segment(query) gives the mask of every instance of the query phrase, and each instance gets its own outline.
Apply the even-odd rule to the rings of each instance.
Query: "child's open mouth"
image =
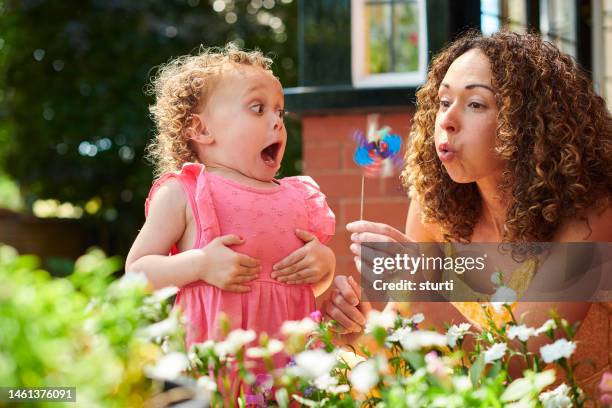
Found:
[[[281,147],[281,143],[276,142],[262,149],[261,156],[265,164],[270,167],[276,167],[278,155]]]

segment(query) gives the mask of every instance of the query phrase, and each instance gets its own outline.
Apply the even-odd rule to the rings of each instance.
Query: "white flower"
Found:
[[[501,286],[503,283],[502,279],[502,275],[501,271],[497,270],[496,270],[491,274],[490,279],[491,283],[492,283],[496,286]]]
[[[509,339],[517,338],[521,341],[527,341],[530,337],[535,335],[537,331],[533,328],[522,325],[518,326],[512,326],[508,328],[507,335]]]
[[[472,388],[472,384],[470,380],[467,376],[456,376],[452,378],[453,385],[456,391],[461,392],[467,391],[468,390]]]
[[[351,351],[342,349],[338,352],[337,356],[339,361],[342,361],[347,364],[350,369],[351,369],[359,363],[367,360],[366,359],[366,358]]]
[[[568,408],[572,406],[571,400],[568,395],[570,389],[564,382],[555,389],[541,394],[540,393],[539,400],[541,401],[544,408]]]
[[[447,343],[446,336],[433,331],[422,331],[420,330],[407,333],[399,340],[404,350],[410,351],[414,351],[422,348],[436,346],[441,347],[446,346]]]
[[[401,328],[400,328],[396,330],[390,335],[386,337],[386,341],[388,342],[392,342],[401,341],[401,339],[405,337],[408,332],[409,334],[412,330],[413,329],[409,326]]]
[[[198,399],[202,401],[202,406],[210,406],[211,394],[217,390],[217,384],[213,379],[208,376],[203,376],[197,379],[196,387],[196,394]]]
[[[371,388],[377,384],[379,380],[378,368],[374,359],[370,359],[359,364],[353,369],[349,375],[349,379],[354,388],[360,392],[364,393],[364,394],[369,392]]]
[[[254,347],[247,349],[246,354],[248,357],[255,358],[269,357],[279,352],[283,349],[284,345],[282,342],[276,339],[270,339],[266,347]]]
[[[215,381],[208,376],[203,376],[197,379],[197,386],[207,391],[213,392],[217,390],[217,385]]]
[[[548,319],[540,328],[536,329],[536,334],[538,335],[542,333],[544,333],[550,330],[554,330],[558,328],[557,327],[556,322],[552,319]]]
[[[467,323],[461,323],[459,326],[455,325],[450,326],[446,335],[448,345],[451,347],[455,347],[458,340],[462,339],[463,337],[468,331],[471,325]]]
[[[145,289],[149,286],[149,281],[145,274],[141,272],[126,272],[117,282],[117,288],[120,290],[129,290],[137,288]]]
[[[327,391],[332,394],[337,394],[349,392],[350,388],[348,384],[341,384],[343,385],[333,386],[328,388]]]
[[[319,389],[328,392],[332,394],[336,394],[350,391],[348,384],[343,384],[338,386],[338,379],[329,375],[330,374],[326,374],[319,377],[314,380],[314,385]]]
[[[576,348],[576,343],[569,341],[565,339],[560,339],[551,344],[540,347],[540,353],[545,363],[550,363],[559,359],[564,358],[568,358],[572,355]]]
[[[424,321],[424,316],[422,313],[418,313],[407,319],[404,319],[404,324],[409,324],[411,323],[418,324]]]
[[[229,355],[235,355],[241,347],[248,344],[256,338],[256,333],[252,330],[247,330],[238,329],[231,331],[226,340],[215,344],[214,349],[215,353],[222,359],[223,359]]]
[[[152,295],[153,299],[159,302],[163,301],[178,293],[178,287],[174,286],[169,286],[165,287],[155,291]]]
[[[305,336],[309,334],[316,329],[317,325],[315,321],[307,317],[299,321],[286,321],[282,324],[281,329],[282,334],[289,336]]]
[[[188,358],[185,354],[178,352],[173,352],[163,356],[154,367],[147,370],[148,375],[153,378],[172,380],[179,376],[179,374],[187,368],[189,364]]]
[[[503,357],[507,350],[507,343],[494,343],[490,348],[486,350],[484,356],[485,364],[495,361]]]
[[[376,310],[372,310],[368,313],[365,331],[370,333],[374,328],[379,327],[386,329],[394,326],[396,316],[396,312],[386,310],[382,312]]]
[[[143,328],[140,333],[143,337],[151,339],[163,337],[175,333],[179,326],[176,318],[172,316],[171,317]]]
[[[309,350],[302,352],[295,356],[296,368],[297,374],[308,379],[314,379],[328,374],[336,364],[337,360],[337,352],[328,353],[320,349],[316,350]]]
[[[517,295],[515,291],[505,286],[499,286],[496,291],[491,297],[491,303],[493,307],[497,313],[501,313],[504,304],[511,304],[517,300]]]

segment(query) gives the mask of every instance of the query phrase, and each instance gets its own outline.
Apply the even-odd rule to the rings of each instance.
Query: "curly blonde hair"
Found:
[[[609,205],[612,194],[612,119],[603,99],[594,93],[590,79],[571,57],[537,35],[500,32],[486,38],[473,30],[452,43],[433,60],[425,85],[417,92],[417,109],[413,122],[410,147],[406,155],[407,165],[402,174],[402,180],[413,198],[419,200],[423,213],[423,222],[440,225],[445,240],[469,242],[475,226],[481,215],[481,198],[475,183],[460,184],[452,181],[437,156],[434,140],[435,119],[439,104],[438,89],[449,67],[455,59],[471,49],[478,48],[487,56],[491,64],[492,84],[498,91],[497,99],[499,111],[496,135],[496,150],[506,164],[500,189],[511,197],[507,208],[503,239],[507,242],[549,241],[565,221],[575,219],[586,220],[586,214],[592,209],[603,209]]]
[[[260,51],[242,51],[234,43],[229,43],[223,48],[207,48],[201,47],[196,55],[184,55],[158,67],[157,71],[146,92],[155,97],[155,104],[149,107],[156,129],[156,137],[147,148],[147,157],[155,165],[154,173],[157,178],[164,173],[179,170],[185,162],[200,162],[184,131],[191,115],[202,108],[228,64],[235,64],[258,67],[271,72],[272,60],[263,55]]]

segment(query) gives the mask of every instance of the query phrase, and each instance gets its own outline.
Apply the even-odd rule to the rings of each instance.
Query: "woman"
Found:
[[[353,233],[351,247],[359,270],[360,243],[365,242],[582,242],[612,242],[612,119],[603,99],[596,95],[587,76],[570,57],[536,36],[502,32],[487,38],[471,32],[451,44],[433,60],[426,83],[417,93],[417,104],[406,167],[402,175],[405,186],[410,188],[411,201],[404,234],[384,224],[362,221],[347,224],[347,229]],[[524,323],[535,328],[549,318],[548,311],[553,308],[570,322],[581,321],[577,357],[596,358],[596,369],[584,368],[581,382],[587,393],[593,392],[593,384],[610,365],[609,323],[610,303],[565,303],[518,303],[514,312],[517,317],[529,310]],[[362,330],[366,315],[371,306],[358,300],[359,287],[352,278],[337,276],[331,296],[325,307],[326,314],[343,326],[346,341],[355,341]],[[423,324],[442,327],[442,323],[480,322],[477,304],[414,303],[409,306],[412,313],[423,312],[427,320]],[[530,350],[538,350],[541,343],[536,340],[529,343]]]

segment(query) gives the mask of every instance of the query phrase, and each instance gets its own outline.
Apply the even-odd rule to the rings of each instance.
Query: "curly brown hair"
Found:
[[[439,106],[438,89],[449,67],[455,59],[471,49],[478,48],[487,56],[491,64],[492,84],[498,90],[497,101],[499,110],[496,137],[496,151],[506,163],[500,190],[511,197],[507,208],[503,240],[509,242],[549,241],[565,221],[575,219],[586,220],[588,211],[608,207],[612,193],[612,119],[604,100],[595,93],[588,75],[569,56],[536,35],[499,32],[487,37],[472,31],[456,40],[434,58],[425,84],[417,93],[417,109],[413,121],[411,144],[406,156],[407,164],[401,178],[413,198],[419,200],[423,213],[423,222],[439,224],[445,240],[469,242],[482,210],[482,199],[475,183],[460,184],[452,181],[437,156],[434,140],[435,119]]]
[[[196,55],[184,55],[158,67],[157,71],[146,91],[155,97],[155,104],[149,107],[156,129],[156,137],[147,148],[147,158],[154,164],[156,177],[171,171],[178,171],[185,162],[200,162],[184,131],[189,122],[190,116],[202,108],[228,64],[235,64],[258,67],[271,72],[272,60],[263,55],[260,51],[242,51],[234,43],[229,43],[223,48],[207,48],[201,47]]]

